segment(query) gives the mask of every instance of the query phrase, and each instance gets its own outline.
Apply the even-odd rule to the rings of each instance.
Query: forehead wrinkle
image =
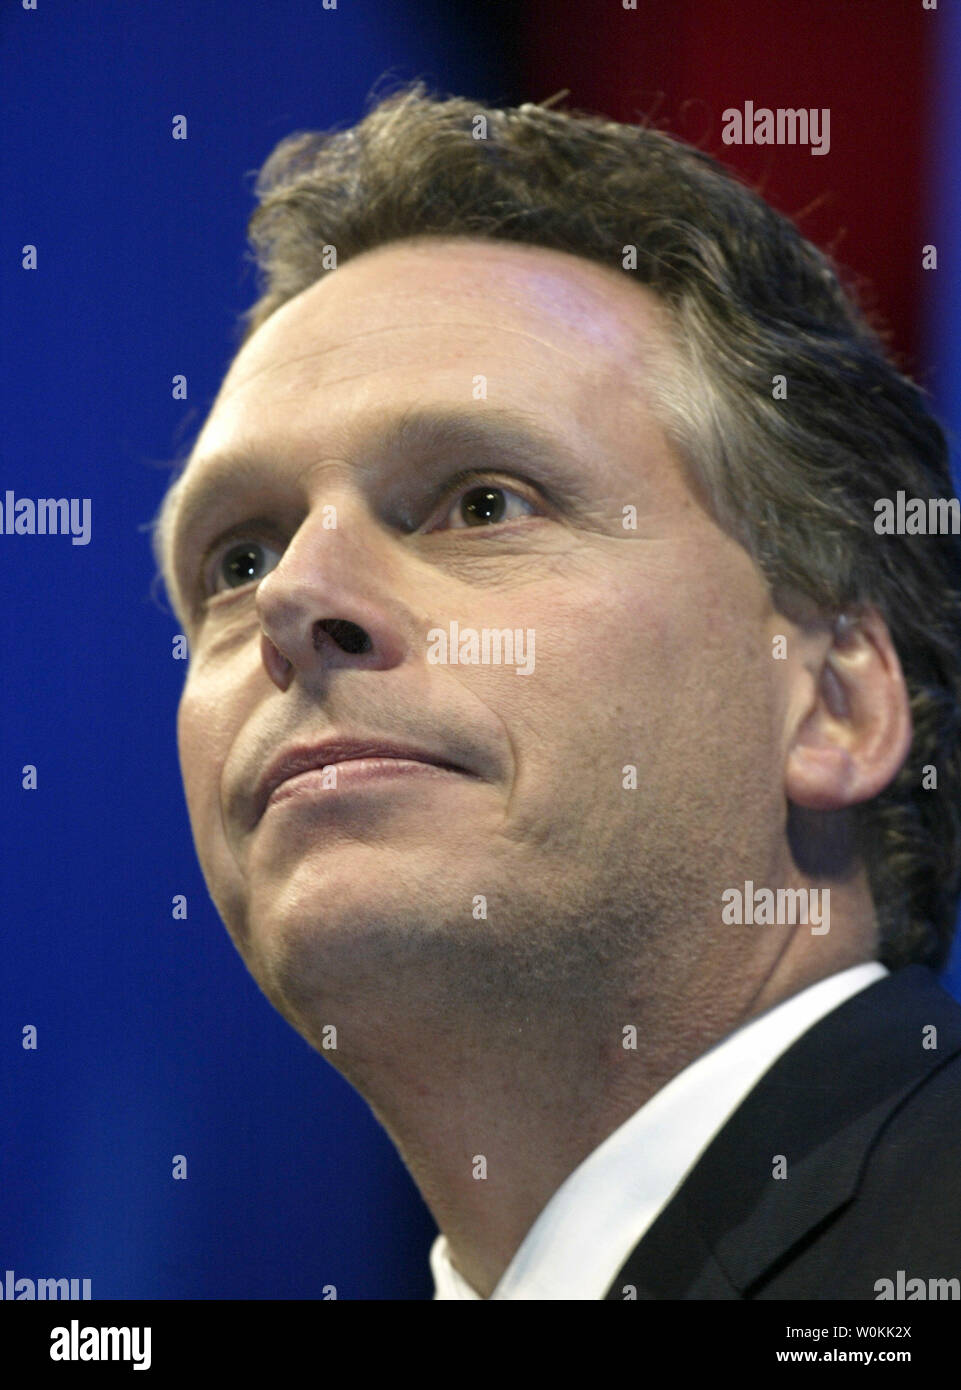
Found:
[[[285,357],[278,361],[268,361],[255,366],[235,382],[231,383],[229,377],[217,401],[224,402],[266,374],[281,373],[290,368],[299,367],[341,351],[347,351],[362,340],[375,336],[406,332],[421,333],[424,329],[443,328],[461,328],[475,333],[480,329],[488,329],[505,336],[518,337],[563,356],[582,368],[583,360],[575,354],[565,350],[561,345],[539,336],[534,332],[497,323],[479,323],[472,320],[441,319],[437,320],[419,320],[415,323],[389,324],[353,332],[348,340],[323,346],[314,346],[299,354]],[[361,372],[321,382],[324,389],[371,374],[370,367]]]

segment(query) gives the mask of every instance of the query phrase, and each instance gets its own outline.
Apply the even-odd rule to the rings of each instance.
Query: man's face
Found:
[[[514,985],[517,994],[618,971],[677,952],[681,923],[691,970],[718,924],[721,889],[760,871],[783,828],[781,698],[771,673],[772,608],[754,564],[699,506],[645,401],[664,335],[658,302],[622,273],[542,248],[462,239],[395,244],[353,260],[284,306],[255,333],[233,364],[183,477],[169,563],[192,652],[177,727],[191,825],[210,892],[250,970],[276,1004],[307,1033],[355,991],[433,1000]],[[360,776],[346,764],[333,787],[312,776],[263,808],[257,784],[279,753],[333,739],[408,743],[461,770]],[[521,634],[514,661],[451,659],[451,624],[460,632]],[[206,484],[216,484],[187,526],[187,513]]]

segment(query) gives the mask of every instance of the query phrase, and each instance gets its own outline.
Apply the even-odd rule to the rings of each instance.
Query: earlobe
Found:
[[[884,620],[875,610],[867,610],[855,621],[846,615],[834,625],[828,646],[820,649],[814,703],[797,728],[788,751],[784,786],[789,801],[808,810],[836,811],[874,798],[895,778],[910,749],[912,731],[908,694],[900,664]]]
[[[795,805],[811,811],[840,811],[865,798],[854,794],[857,779],[855,762],[848,750],[842,745],[828,743],[820,745],[802,740],[789,753],[786,781],[787,799]]]

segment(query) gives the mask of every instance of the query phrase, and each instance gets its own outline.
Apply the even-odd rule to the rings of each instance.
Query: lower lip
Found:
[[[340,761],[322,768],[315,768],[287,779],[272,792],[266,804],[265,811],[278,803],[289,799],[319,794],[329,796],[337,792],[347,784],[351,787],[372,782],[417,776],[447,777],[466,775],[455,770],[420,761],[394,758],[366,758]],[[334,785],[324,781],[333,770],[337,773]]]

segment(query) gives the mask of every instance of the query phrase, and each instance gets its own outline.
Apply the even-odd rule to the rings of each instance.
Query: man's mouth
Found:
[[[328,785],[349,779],[351,785],[384,777],[452,773],[475,777],[475,773],[427,748],[388,740],[339,738],[310,745],[300,745],[286,749],[273,760],[258,783],[254,799],[255,824],[261,819],[268,806],[317,784],[325,770],[335,769],[333,778],[328,778]]]

